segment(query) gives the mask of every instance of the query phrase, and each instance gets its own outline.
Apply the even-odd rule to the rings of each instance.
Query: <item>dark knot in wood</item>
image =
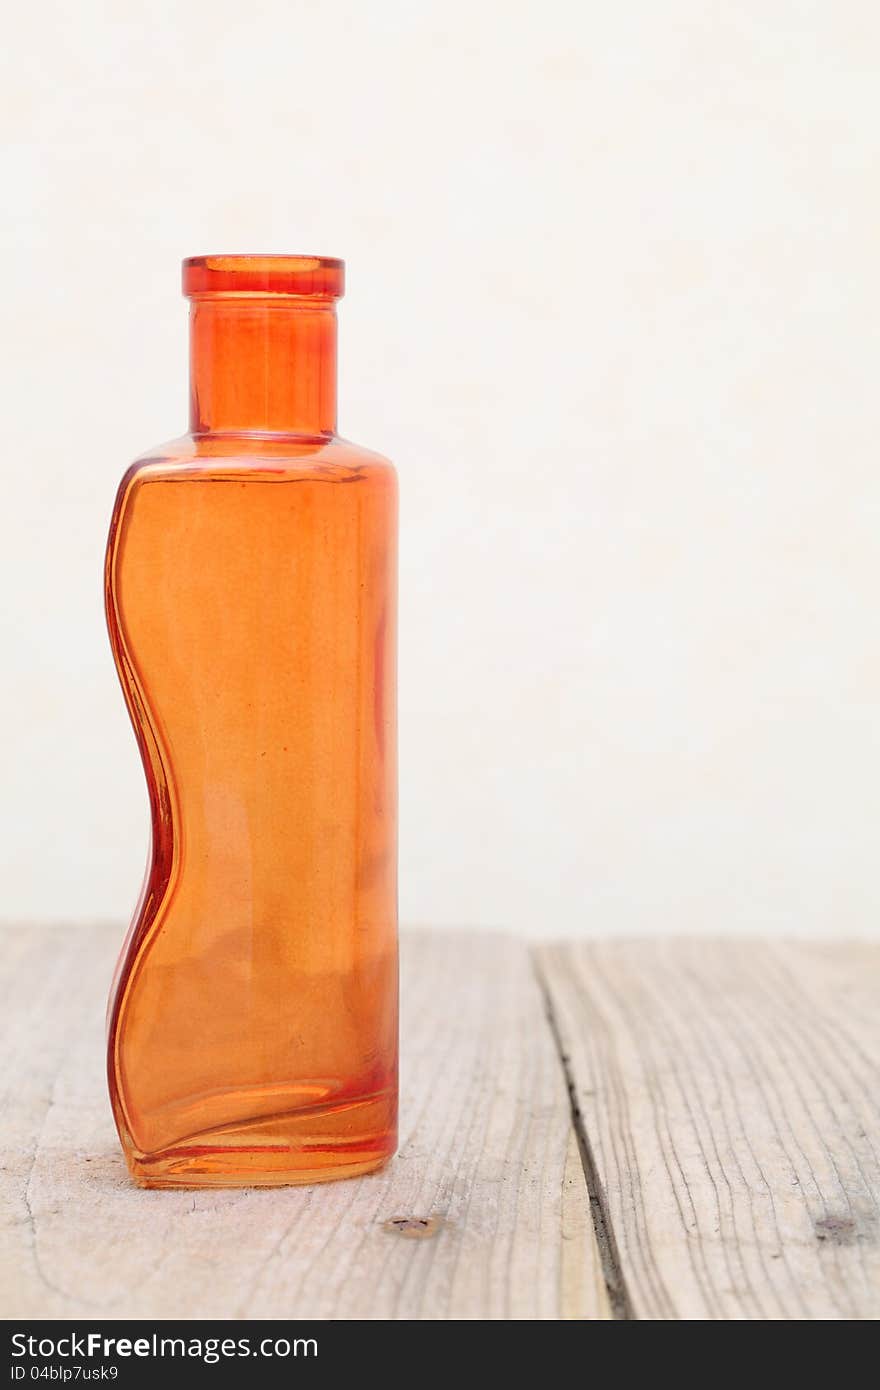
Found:
[[[383,1223],[383,1229],[392,1234],[398,1234],[411,1239],[423,1239],[431,1237],[436,1234],[442,1224],[441,1218],[432,1216],[427,1218],[409,1217],[399,1217],[388,1220]]]
[[[818,1240],[823,1241],[827,1240],[834,1244],[841,1245],[852,1244],[858,1237],[856,1222],[851,1217],[830,1215],[815,1222],[815,1231]]]

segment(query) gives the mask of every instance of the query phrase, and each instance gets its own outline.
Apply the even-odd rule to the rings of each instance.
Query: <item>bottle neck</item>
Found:
[[[279,296],[268,298],[210,295],[192,298],[190,310],[190,429],[192,433],[268,433],[322,435],[336,432],[336,317],[334,301]]]

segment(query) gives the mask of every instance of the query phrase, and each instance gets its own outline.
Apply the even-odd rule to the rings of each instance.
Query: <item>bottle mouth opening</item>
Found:
[[[344,261],[333,257],[294,255],[236,255],[197,256],[184,259],[182,266],[182,284],[184,296],[190,297],[215,294],[234,295],[287,296],[314,299],[336,299],[344,295]]]

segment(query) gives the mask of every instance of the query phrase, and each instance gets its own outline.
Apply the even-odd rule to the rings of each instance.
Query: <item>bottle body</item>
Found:
[[[144,890],[117,971],[109,1008],[108,1071],[114,1113],[131,1174],[144,1186],[181,1186],[285,1183],[364,1173],[383,1164],[395,1148],[397,1094],[396,797],[396,477],[388,462],[331,436],[205,432],[134,464],[120,486],[107,552],[106,595],[111,643],[144,761],[151,799],[153,838]]]

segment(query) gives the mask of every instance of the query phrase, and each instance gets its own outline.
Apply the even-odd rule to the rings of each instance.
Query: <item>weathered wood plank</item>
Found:
[[[488,934],[418,932],[404,939],[401,1153],[383,1174],[306,1188],[186,1192],[137,1190],[127,1178],[106,1101],[103,1064],[103,1002],[121,932],[104,928],[13,928],[0,934],[0,1030],[4,1060],[3,1133],[0,1178],[0,1306],[5,1317],[101,1317],[587,1318],[608,1316],[563,1075],[526,950],[510,939]],[[429,1235],[394,1223],[401,1218],[429,1218]]]
[[[592,1154],[598,1185],[616,1240],[619,1263],[634,1316],[653,1318],[856,1319],[880,1316],[880,948],[864,944],[662,941],[561,944],[536,951]]]

